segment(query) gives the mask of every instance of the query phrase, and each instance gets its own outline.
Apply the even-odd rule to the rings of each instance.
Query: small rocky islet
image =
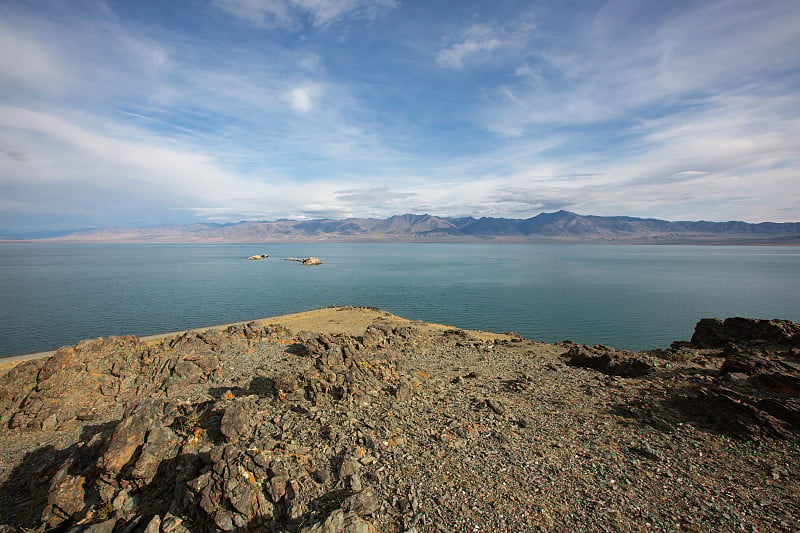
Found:
[[[403,319],[376,309],[330,308],[319,320],[319,331],[299,330],[267,320],[149,339],[126,336],[89,340],[58,350],[52,357],[23,362],[0,377],[0,531],[139,532],[270,531],[316,533],[350,532],[691,531],[800,531],[800,325],[787,321],[734,318],[700,320],[690,341],[675,342],[668,348],[635,353],[573,343],[547,344],[515,335],[467,331]],[[368,319],[362,334],[335,332],[337,315],[357,312]]]

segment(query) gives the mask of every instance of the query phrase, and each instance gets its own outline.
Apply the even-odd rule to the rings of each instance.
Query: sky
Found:
[[[256,220],[382,217],[405,213],[523,218],[564,208],[582,214],[651,217],[672,220],[800,221],[800,3],[796,0],[547,1],[335,0],[5,0],[0,3],[0,235],[84,228]]]

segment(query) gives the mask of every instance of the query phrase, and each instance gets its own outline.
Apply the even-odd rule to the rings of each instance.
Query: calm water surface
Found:
[[[444,323],[463,328],[518,332],[529,338],[548,341],[569,339],[588,344],[601,343],[627,349],[662,347],[677,339],[688,339],[698,318],[713,316],[744,316],[800,320],[800,247],[771,247],[436,244],[241,244],[187,245],[107,244],[85,245],[12,243],[0,245],[0,356],[49,350],[87,338],[131,333],[145,335],[265,317],[332,305],[375,306],[408,318]],[[323,266],[304,267],[283,257],[321,256]],[[254,262],[243,258],[266,251],[270,259]]]

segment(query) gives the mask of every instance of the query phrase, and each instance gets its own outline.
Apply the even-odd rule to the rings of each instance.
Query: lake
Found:
[[[690,338],[696,321],[703,317],[741,316],[800,320],[800,247],[759,247],[496,244],[294,244],[73,244],[1,243],[0,248],[0,357],[49,350],[87,338],[133,333],[140,336],[267,317],[332,305],[374,306],[405,317],[448,324],[461,328],[517,332],[528,338],[552,342],[568,339],[587,344],[601,343],[632,350],[666,347],[671,341]],[[309,268],[282,258],[319,256],[325,264]],[[269,259],[248,262],[246,256],[268,252]]]

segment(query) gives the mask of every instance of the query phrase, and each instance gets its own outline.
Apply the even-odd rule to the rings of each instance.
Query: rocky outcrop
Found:
[[[711,530],[797,530],[799,471],[791,460],[800,445],[798,386],[800,354],[792,339],[794,323],[779,326],[790,334],[778,346],[772,325],[761,329],[770,340],[755,338],[751,331],[715,349],[685,344],[663,352],[629,353],[602,346],[550,345],[507,334],[498,338],[461,330],[396,325],[382,315],[360,335],[290,332],[281,327],[255,322],[145,342],[132,336],[99,339],[64,348],[51,359],[24,364],[0,379],[0,533],[40,528],[80,532],[278,531],[303,533],[558,530],[557,523],[574,530]]]
[[[643,355],[635,355],[619,351],[603,346],[590,347],[572,344],[564,355],[568,360],[568,365],[596,370],[609,375],[625,377],[641,377],[653,371],[654,366],[646,361]]]
[[[721,348],[730,343],[749,343],[754,342],[785,346],[800,346],[800,326],[787,320],[767,320],[736,317],[723,320],[716,318],[705,318],[698,322],[691,340],[692,345],[701,348]]]

